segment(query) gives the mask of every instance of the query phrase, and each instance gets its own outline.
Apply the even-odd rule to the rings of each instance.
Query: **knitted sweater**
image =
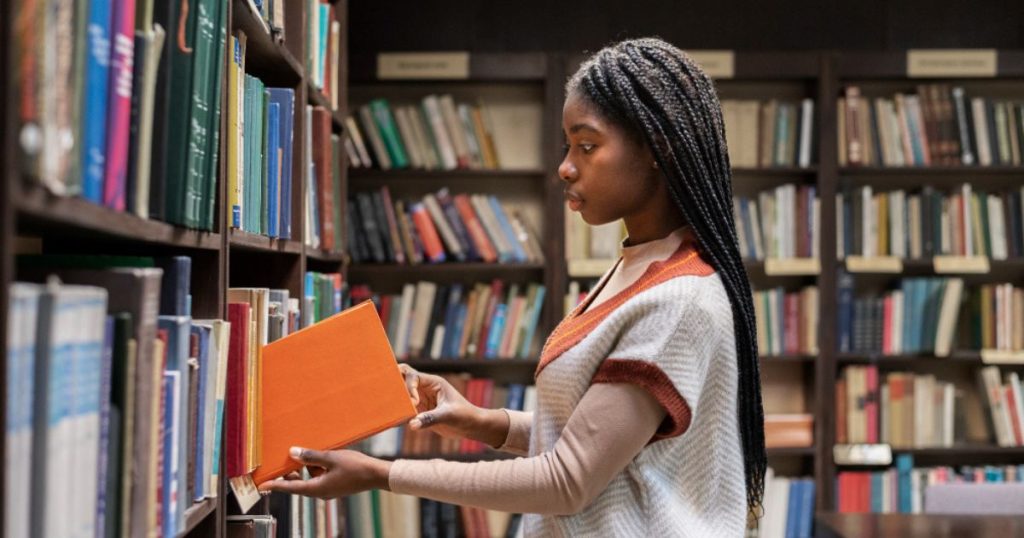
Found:
[[[695,242],[688,239],[666,262],[652,264],[638,281],[610,299],[581,314],[572,314],[559,325],[545,344],[537,374],[538,402],[531,438],[530,454],[542,452],[554,444],[581,396],[592,383],[627,382],[646,387],[669,413],[650,444],[613,480],[599,497],[580,513],[566,517],[524,516],[527,531],[540,535],[675,536],[742,536],[746,521],[745,484],[736,404],[737,376],[735,341],[731,307],[720,279],[697,252]]]

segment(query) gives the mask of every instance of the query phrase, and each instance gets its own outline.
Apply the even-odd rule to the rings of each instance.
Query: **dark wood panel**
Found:
[[[822,538],[870,538],[891,537],[914,538],[958,538],[968,536],[979,538],[989,537],[998,538],[1024,535],[1024,519],[1017,516],[998,516],[899,514],[844,514],[819,512],[816,516],[815,536]]]
[[[290,48],[267,32],[266,28],[245,0],[232,0],[232,31],[242,30],[247,37],[246,50],[246,72],[261,79],[266,85],[283,86],[292,86],[301,81],[304,75],[303,65],[296,57]]]
[[[474,82],[527,81],[543,81],[547,75],[547,55],[540,53],[518,52],[488,53],[476,48],[471,49],[465,48],[456,50],[471,50],[468,81]],[[377,53],[349,54],[349,75],[351,84],[378,82],[377,73]],[[432,81],[429,79],[422,80],[404,80],[388,81],[400,84],[406,84]],[[394,49],[386,48],[376,52],[400,51],[405,49]],[[430,48],[430,50],[447,50],[442,48]]]

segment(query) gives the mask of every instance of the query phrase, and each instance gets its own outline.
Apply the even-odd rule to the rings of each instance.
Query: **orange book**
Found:
[[[252,472],[256,485],[299,469],[300,465],[288,455],[292,446],[329,450],[345,446],[407,421],[416,414],[383,327],[372,302],[366,301],[358,305],[268,345],[263,349],[262,434],[262,464]]]

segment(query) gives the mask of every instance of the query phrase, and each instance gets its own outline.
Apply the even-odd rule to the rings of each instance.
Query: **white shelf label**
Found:
[[[911,78],[946,77],[995,77],[997,73],[997,51],[993,49],[938,49],[930,50],[919,49],[907,51],[907,76]]]
[[[982,362],[986,364],[1024,364],[1024,351],[1015,351],[991,349],[983,349],[980,353]]]
[[[730,79],[734,77],[735,73],[735,53],[730,50],[693,50],[686,52],[701,68],[707,75],[714,79]]]
[[[947,274],[981,274],[990,272],[990,266],[988,257],[982,256],[974,256],[970,257],[962,256],[935,256],[933,259],[933,266],[936,273]]]
[[[887,444],[838,444],[833,446],[833,452],[834,462],[839,465],[890,465],[892,462],[892,453],[891,446]]]
[[[820,274],[820,260],[816,258],[788,258],[784,259],[776,258],[767,258],[765,261],[765,274],[773,276],[793,276],[816,275]]]
[[[889,256],[870,257],[858,256],[848,256],[846,259],[846,267],[849,272],[858,273],[899,273],[903,272],[903,264],[901,258]]]
[[[468,52],[413,52],[409,53],[380,53],[377,57],[377,78],[382,80],[409,79],[468,79],[470,74],[469,67],[469,60],[470,56]]]

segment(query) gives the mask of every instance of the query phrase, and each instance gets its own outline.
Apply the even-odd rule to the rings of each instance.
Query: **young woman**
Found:
[[[720,106],[711,80],[680,50],[658,39],[637,39],[607,47],[588,59],[568,82],[562,120],[567,152],[559,168],[569,208],[594,225],[623,220],[628,232],[621,258],[602,278],[586,300],[556,328],[545,343],[536,375],[538,401],[535,413],[475,408],[439,377],[403,368],[412,398],[421,412],[409,425],[414,429],[428,428],[443,436],[471,438],[526,457],[493,462],[397,461],[389,463],[350,450],[323,452],[295,448],[292,456],[319,472],[311,480],[283,480],[264,484],[265,489],[331,498],[373,488],[522,514],[527,536],[742,536],[748,511],[760,506],[766,462],[754,319],[750,287],[739,253],[732,210],[730,169]]]

